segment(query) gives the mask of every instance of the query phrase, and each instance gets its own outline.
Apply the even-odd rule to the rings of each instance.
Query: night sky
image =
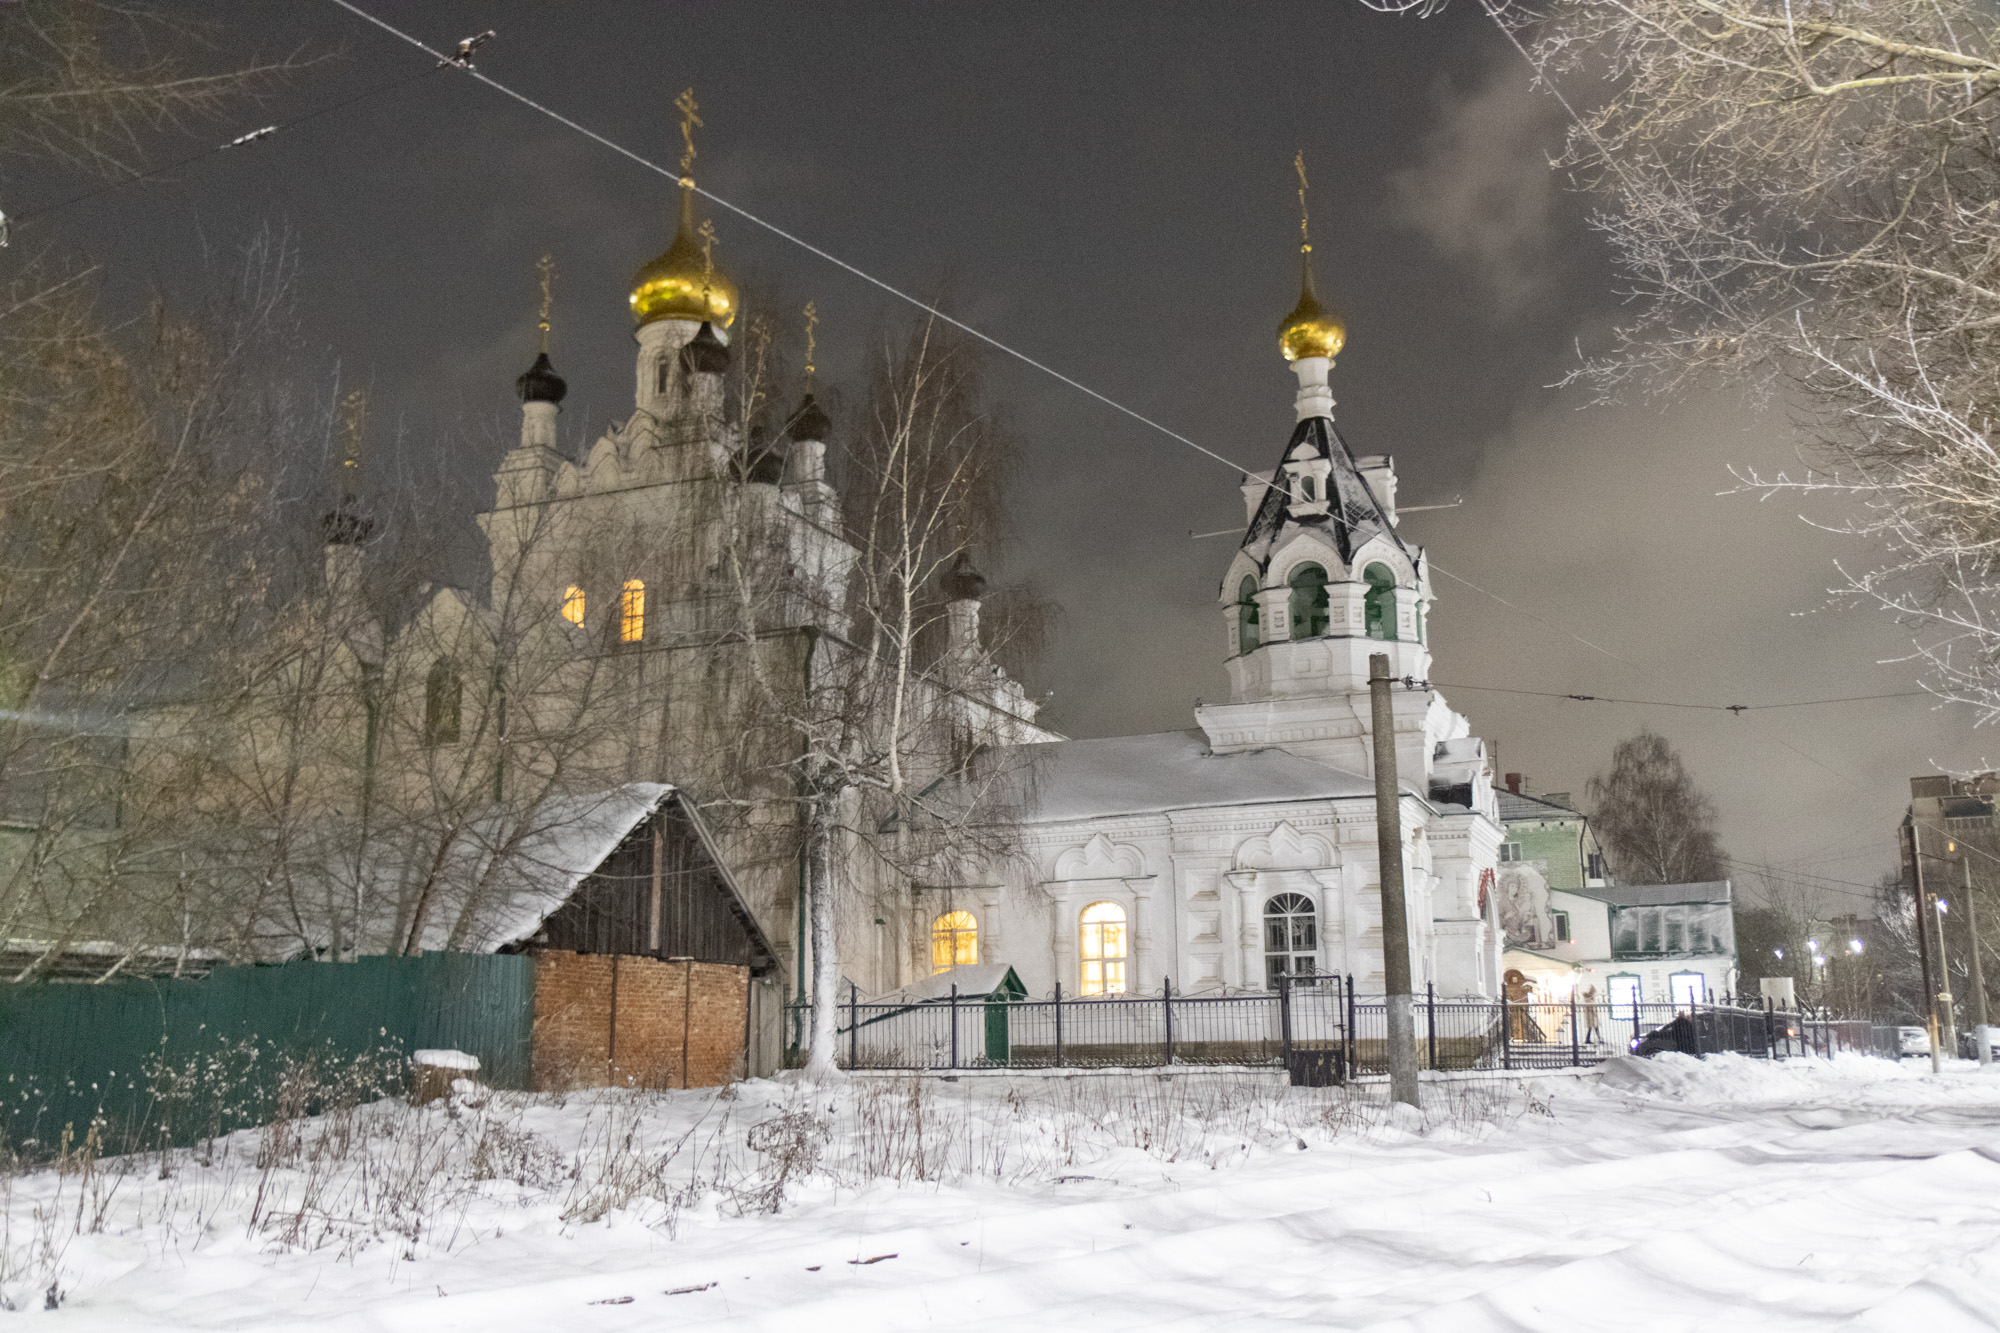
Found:
[[[1968,717],[1915,699],[1733,715],[1474,692],[1473,685],[1728,705],[1912,689],[1905,637],[1879,613],[1825,608],[1837,559],[1865,568],[1867,549],[1802,523],[1795,504],[1730,495],[1730,467],[1794,463],[1784,419],[1729,395],[1600,406],[1554,385],[1619,315],[1618,281],[1578,199],[1548,170],[1563,114],[1472,3],[1423,20],[1375,15],[1349,0],[1278,4],[796,4],[372,0],[373,11],[439,46],[492,27],[481,70],[670,167],[680,154],[671,99],[692,84],[702,105],[700,184],[898,286],[937,294],[980,329],[1250,468],[1273,467],[1291,426],[1293,383],[1274,336],[1297,291],[1294,152],[1307,154],[1320,291],[1346,315],[1350,338],[1333,376],[1339,426],[1356,452],[1396,455],[1403,504],[1466,503],[1402,523],[1439,564],[1509,603],[1436,576],[1434,679],[1531,789],[1579,791],[1618,738],[1648,724],[1670,736],[1720,805],[1730,856],[1837,880],[1870,882],[1889,865],[1908,775],[1984,762]],[[82,255],[105,263],[115,304],[212,287],[259,228],[288,228],[301,254],[301,330],[318,383],[369,388],[378,476],[477,478],[492,468],[519,418],[511,381],[534,355],[535,258],[553,251],[560,269],[553,357],[570,384],[563,436],[580,445],[632,410],[628,279],[668,239],[671,183],[448,70],[153,182],[134,184],[16,230],[14,254]],[[1194,699],[1226,696],[1216,586],[1232,543],[1188,536],[1242,523],[1235,472],[1018,363],[999,363],[993,387],[1026,443],[1019,545],[987,559],[997,580],[1033,579],[1063,607],[1057,642],[1031,684],[1060,728],[1083,737],[1189,726]],[[426,58],[323,0],[208,2],[215,64],[297,50],[330,55],[280,95],[157,145],[164,159],[424,71]],[[817,303],[822,373],[838,380],[901,315],[890,297],[739,219],[715,210],[719,264],[746,285]],[[19,217],[98,183],[14,165],[0,206]]]

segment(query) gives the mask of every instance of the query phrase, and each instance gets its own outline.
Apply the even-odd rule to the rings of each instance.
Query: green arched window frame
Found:
[[[1366,636],[1372,639],[1391,641],[1398,639],[1394,575],[1388,567],[1379,563],[1372,563],[1364,570],[1364,580],[1367,586],[1364,600]]]
[[[1326,634],[1329,622],[1329,599],[1326,571],[1318,564],[1309,563],[1300,566],[1291,573],[1289,580],[1290,637],[1294,640],[1322,637]]]
[[[1261,641],[1259,608],[1256,598],[1258,587],[1257,579],[1252,575],[1245,575],[1239,586],[1237,604],[1238,655],[1247,655],[1260,646]]]

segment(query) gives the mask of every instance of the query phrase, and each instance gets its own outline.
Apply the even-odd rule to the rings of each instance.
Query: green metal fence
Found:
[[[409,1050],[451,1047],[480,1057],[482,1082],[503,1088],[527,1088],[530,1076],[535,967],[529,957],[439,953],[412,958],[368,957],[351,962],[222,967],[199,979],[132,978],[103,984],[0,984],[0,1145],[37,1157],[58,1150],[65,1127],[78,1142],[95,1120],[107,1152],[176,1143],[267,1121],[284,1071],[309,1060],[330,1088],[344,1079],[349,1090],[373,1078],[385,1088],[396,1081]]]

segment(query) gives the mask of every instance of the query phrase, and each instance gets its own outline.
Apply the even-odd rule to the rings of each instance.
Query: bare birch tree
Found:
[[[1629,884],[1669,884],[1707,882],[1724,878],[1721,855],[1715,832],[1716,811],[1712,802],[1698,790],[1680,758],[1663,736],[1646,731],[1615,745],[1610,772],[1591,777],[1586,796],[1590,821],[1619,878]]]
[[[830,541],[799,544],[775,510],[776,492],[759,487],[758,399],[746,390],[738,400],[748,426],[739,474],[751,483],[727,490],[721,571],[736,617],[721,638],[744,649],[743,707],[788,735],[763,772],[780,777],[797,809],[812,962],[807,1068],[818,1078],[833,1075],[840,962],[838,904],[906,893],[911,882],[951,883],[957,867],[995,853],[1006,836],[992,820],[974,817],[961,789],[951,800],[931,799],[943,778],[965,779],[978,746],[1009,736],[1009,720],[953,679],[951,659],[968,627],[950,625],[945,574],[972,549],[991,549],[1004,536],[1004,495],[1014,452],[986,397],[977,350],[940,323],[924,320],[899,340],[885,339],[871,369],[864,411],[838,451],[839,515],[827,518]],[[773,624],[798,624],[803,610],[802,663],[759,645]],[[755,325],[743,340],[742,356],[753,381],[764,356]],[[991,771],[979,781],[990,791],[999,781]]]

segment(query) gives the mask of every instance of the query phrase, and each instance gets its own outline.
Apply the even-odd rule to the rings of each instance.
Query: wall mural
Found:
[[[1499,920],[1507,946],[1539,950],[1550,949],[1557,944],[1544,862],[1511,862],[1501,868],[1497,880]]]

